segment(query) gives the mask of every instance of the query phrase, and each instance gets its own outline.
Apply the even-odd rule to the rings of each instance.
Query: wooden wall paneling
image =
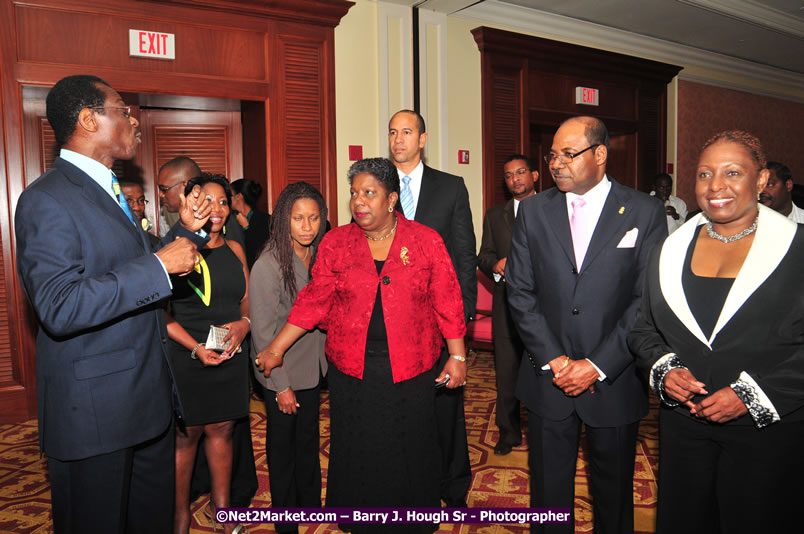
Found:
[[[267,77],[265,58],[262,53],[263,32],[229,27],[186,23],[177,21],[167,22],[159,20],[158,14],[151,13],[147,18],[121,15],[120,11],[113,11],[108,8],[96,7],[98,12],[82,11],[67,12],[49,7],[16,5],[16,18],[20,31],[18,38],[18,61],[25,63],[53,63],[78,66],[123,68],[130,71],[176,73],[188,75],[210,76],[233,80],[265,81]],[[129,56],[128,29],[173,33],[176,41],[176,60],[160,60]],[[99,41],[106,44],[101,47],[96,46]],[[42,35],[48,35],[48,39],[42,39]],[[38,31],[24,31],[34,28]]]
[[[36,412],[35,361],[32,356],[35,352],[35,319],[29,307],[15,272],[15,242],[13,232],[13,217],[18,196],[24,188],[25,182],[22,146],[23,140],[22,130],[23,124],[20,84],[14,79],[16,27],[13,23],[13,9],[11,3],[0,3],[0,20],[6,21],[0,27],[0,133],[0,288],[0,336],[2,340],[0,347],[0,359],[5,370],[0,386],[0,423],[25,420],[33,416]]]
[[[28,83],[52,85],[64,76],[81,72],[90,72],[104,79],[119,91],[146,92],[198,96],[241,98],[266,98],[268,91],[268,62],[266,58],[266,22],[258,18],[232,14],[210,13],[202,9],[187,9],[165,4],[155,11],[154,4],[135,0],[87,1],[65,0],[61,1],[41,0],[36,6],[17,4],[12,0],[0,0],[12,9],[13,18],[19,29],[19,60],[15,66],[18,79]],[[171,61],[128,56],[128,29],[174,33],[176,41],[176,59]]]
[[[148,2],[189,6],[195,9],[202,7],[227,13],[242,13],[288,21],[319,24],[325,26],[336,26],[354,2],[341,0],[298,0],[272,1],[268,2],[264,0],[139,0],[144,2]]]
[[[636,120],[637,116],[637,87],[623,83],[615,83],[593,78],[587,73],[581,75],[577,73],[568,74],[562,73],[545,72],[539,67],[538,71],[532,68],[528,73],[529,98],[527,104],[527,109],[567,113],[571,116],[583,114],[591,114],[603,118],[607,117]],[[575,90],[577,86],[597,88],[601,93],[600,106],[589,106],[575,103]],[[537,63],[532,59],[531,64]]]
[[[317,178],[330,205],[332,221],[337,219],[335,193],[334,28],[353,3],[341,0],[247,0],[243,1],[207,0],[0,0],[0,70],[0,207],[0,270],[6,293],[0,300],[0,318],[5,311],[9,319],[10,356],[18,363],[20,385],[0,387],[0,421],[19,421],[34,415],[36,403],[34,367],[36,323],[14,272],[13,213],[19,196],[26,184],[40,174],[39,168],[46,159],[25,162],[22,87],[49,87],[65,76],[84,72],[98,75],[122,93],[221,98],[254,103],[244,109],[250,115],[248,131],[266,130],[252,139],[250,146],[258,149],[262,159],[248,157],[249,168],[265,174],[270,204],[280,188],[274,188],[308,162],[294,152],[294,159],[288,161],[283,105],[312,107],[309,100],[311,85],[318,84],[318,121],[306,148],[318,155],[319,168]],[[128,57],[128,28],[175,34],[177,58],[173,61]],[[303,77],[298,80],[304,91],[284,97],[290,92],[282,83],[300,73],[286,71],[295,67],[292,56],[317,47],[319,52],[317,67],[307,87]],[[290,124],[299,131],[304,116]],[[290,45],[280,51],[280,41]],[[40,124],[40,134],[48,130]],[[39,141],[43,147],[51,141]]]
[[[680,67],[561,42],[481,26],[471,31],[481,53],[483,127],[484,189],[484,208],[498,201],[495,197],[503,190],[498,178],[499,158],[516,144],[500,130],[500,121],[509,122],[516,110],[499,97],[511,84],[512,78],[506,67],[517,61],[524,62],[526,83],[522,92],[524,98],[519,118],[522,122],[520,130],[533,136],[532,142],[523,134],[519,147],[527,147],[538,158],[551,143],[551,135],[562,121],[573,116],[586,114],[601,118],[608,127],[613,139],[610,151],[612,172],[619,174],[615,178],[630,186],[642,189],[663,164],[666,147],[665,138],[666,120],[665,97],[667,84],[680,71]],[[600,89],[600,106],[575,105],[575,89],[579,86]],[[547,174],[547,167],[540,162],[541,190],[553,185]]]

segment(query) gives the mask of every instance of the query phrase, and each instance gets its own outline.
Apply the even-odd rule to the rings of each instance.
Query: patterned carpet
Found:
[[[468,500],[469,507],[526,507],[528,503],[527,447],[525,442],[508,456],[495,456],[492,451],[498,435],[494,423],[495,397],[493,355],[483,352],[471,352],[469,359],[469,382],[465,394],[466,419],[473,478]],[[46,461],[39,453],[36,419],[18,425],[0,425],[0,533],[43,534],[52,531],[49,507],[50,493],[46,473]],[[654,529],[658,456],[656,405],[652,404],[650,414],[640,425],[634,484],[636,533],[651,533]],[[268,487],[268,475],[265,456],[265,414],[261,401],[253,397],[251,417],[253,441],[260,488],[252,503],[253,507],[269,507],[271,502]],[[589,497],[585,462],[581,453],[577,466],[575,512],[576,516],[576,532],[592,532],[592,506]],[[442,524],[440,533],[517,534],[527,532],[527,527],[514,525],[484,524]],[[329,411],[328,396],[325,391],[322,397],[321,440],[322,467],[325,486],[329,449]],[[193,523],[191,533],[213,532],[212,527],[202,511],[208,500],[206,495],[193,504]],[[335,525],[303,525],[300,531],[306,533],[340,532]],[[251,524],[248,529],[253,533],[274,533],[272,524]]]

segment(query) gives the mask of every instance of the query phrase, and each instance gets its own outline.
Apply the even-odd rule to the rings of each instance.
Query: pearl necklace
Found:
[[[393,227],[388,234],[385,235],[380,237],[373,237],[368,234],[369,233],[364,233],[366,238],[373,241],[382,241],[387,239],[392,236],[395,232],[398,223],[398,219],[395,218],[394,226]]]
[[[716,239],[726,244],[732,242],[739,240],[755,232],[757,228],[758,214],[752,225],[738,233],[731,236],[725,236],[715,231],[712,224],[711,220],[707,220],[706,227],[707,232],[710,238]]]

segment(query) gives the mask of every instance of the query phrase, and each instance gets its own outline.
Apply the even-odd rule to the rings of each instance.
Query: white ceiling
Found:
[[[497,2],[525,7],[537,14],[541,12],[567,17],[712,52],[804,75],[804,0],[497,0]],[[391,0],[397,3],[448,13],[453,13],[486,3],[486,0]]]

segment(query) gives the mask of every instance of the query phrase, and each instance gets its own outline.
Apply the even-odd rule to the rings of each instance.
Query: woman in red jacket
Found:
[[[434,414],[434,384],[454,388],[465,385],[466,370],[464,342],[465,327],[460,289],[450,258],[438,232],[408,219],[397,208],[400,188],[397,170],[388,159],[374,158],[356,162],[349,170],[350,206],[354,222],[329,232],[322,240],[310,284],[299,293],[287,323],[268,348],[257,355],[258,365],[269,376],[271,368],[281,365],[285,350],[303,333],[317,326],[327,330],[326,352],[330,362],[331,441],[326,504],[330,507],[439,507],[440,462]],[[442,370],[435,368],[444,337],[452,356]],[[435,525],[398,525],[401,532],[433,532]],[[378,532],[379,525],[351,525],[352,532],[367,531]]]

